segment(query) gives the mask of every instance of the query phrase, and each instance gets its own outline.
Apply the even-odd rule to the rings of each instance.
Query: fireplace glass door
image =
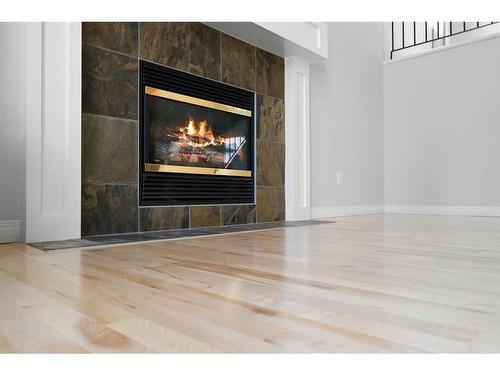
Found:
[[[145,170],[159,172],[185,173],[242,176],[251,177],[252,155],[252,111],[159,89],[145,85],[143,114],[146,125],[145,142]]]

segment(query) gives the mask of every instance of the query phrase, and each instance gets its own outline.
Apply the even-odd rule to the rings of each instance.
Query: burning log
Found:
[[[182,126],[175,130],[167,128],[167,136],[178,143],[184,144],[187,146],[195,147],[218,146],[222,145],[225,141],[223,137],[214,135],[212,129],[204,119],[196,123],[192,117],[190,117],[186,126]]]
[[[184,142],[181,141],[177,142],[171,142],[167,154],[169,161],[211,166],[216,164],[219,165],[224,165],[224,154],[211,148],[203,147],[194,147],[187,144]]]

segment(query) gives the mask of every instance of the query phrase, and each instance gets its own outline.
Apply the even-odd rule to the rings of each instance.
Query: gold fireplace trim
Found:
[[[197,167],[170,165],[145,163],[145,171],[148,172],[178,173],[196,174],[215,175],[233,176],[248,177],[252,177],[252,172],[248,170],[225,169],[219,168]]]
[[[236,107],[215,102],[173,92],[151,87],[149,86],[145,86],[145,92],[146,94],[159,97],[178,101],[196,105],[217,110],[228,112],[248,117],[252,117],[252,111]]]

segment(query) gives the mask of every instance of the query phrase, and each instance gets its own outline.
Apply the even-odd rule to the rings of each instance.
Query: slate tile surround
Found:
[[[172,22],[160,23],[111,22],[107,23],[83,23],[82,151],[82,236],[92,235],[180,229],[197,227],[222,226],[284,220],[284,161],[285,155],[284,138],[284,68],[283,59],[199,23]],[[242,205],[167,207],[138,207],[137,189],[138,115],[137,85],[138,81],[138,57],[258,92],[257,93],[256,204]]]
[[[220,81],[222,73],[221,68],[221,33],[214,29],[200,23],[192,23],[190,26],[190,52],[189,71],[194,74]]]
[[[153,231],[175,229],[184,229],[189,228],[189,207],[179,206],[174,207],[150,207],[140,208],[140,224],[139,231]]]
[[[222,34],[221,56],[222,64],[222,81],[237,86],[254,91],[256,87],[256,77],[255,73],[256,69],[256,59],[255,61],[256,48],[242,41],[228,35]]]
[[[187,71],[189,66],[189,23],[183,22],[142,22],[140,25],[140,57],[150,61],[158,63],[182,70]]]
[[[133,56],[138,56],[138,22],[83,22],[82,29],[83,43],[90,45],[102,47],[110,50]]]
[[[257,140],[257,186],[284,186],[285,174],[284,167],[285,169],[285,145],[280,143],[268,142],[260,140]]]
[[[138,218],[137,185],[129,184],[112,184],[84,183],[82,189],[82,236],[102,234],[137,232],[138,224]]]
[[[252,224],[256,222],[256,205],[234,205],[226,206],[221,206],[221,224],[225,226],[225,225],[248,224]]]
[[[190,222],[191,228],[209,227],[221,225],[221,206],[190,206]]]
[[[88,45],[83,45],[83,69],[82,89],[83,93],[82,108],[83,113],[88,113],[115,117],[120,118],[138,120],[138,62],[137,58],[132,57]]]
[[[257,48],[256,53],[256,66],[257,70],[256,77],[256,87],[258,92],[278,98],[284,99],[284,60],[280,57],[263,50]]]
[[[285,191],[284,187],[257,186],[257,222],[280,221],[285,220]]]
[[[83,114],[82,121],[82,125],[85,130],[82,135],[82,159],[85,161],[82,166],[82,180],[89,182],[104,182],[109,183],[113,182],[122,183],[137,183],[138,175],[138,156],[137,152],[138,148],[138,125],[137,121],[90,114]]]
[[[275,142],[285,144],[285,109],[284,100],[281,99],[263,95],[257,95],[257,139],[262,141]]]

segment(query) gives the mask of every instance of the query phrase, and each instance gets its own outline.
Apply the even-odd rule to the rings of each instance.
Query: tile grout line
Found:
[[[140,166],[140,161],[141,157],[140,152],[141,147],[140,142],[141,137],[140,134],[141,131],[140,126],[140,98],[138,93],[137,100],[138,98],[137,105],[138,121],[137,136],[136,134],[137,140],[137,197],[136,195],[137,203],[137,229],[139,233],[141,230],[141,219],[140,210],[141,212],[140,203],[140,183],[139,179],[141,164]],[[141,22],[138,22],[137,25],[138,30],[137,53],[138,56],[137,61],[139,70],[139,62],[141,55]],[[140,87],[140,72],[138,70],[137,79],[138,80],[137,84],[138,90]]]
[[[115,53],[136,60],[140,59],[156,64],[164,66],[177,70],[185,72],[214,81],[219,82],[235,87],[249,91],[252,91],[260,95],[284,101],[284,97],[278,97],[258,91],[256,85],[257,80],[256,75],[254,80],[255,88],[254,90],[238,85],[223,81],[222,72],[222,32],[221,35],[221,79],[219,80],[208,77],[191,72],[189,68],[186,70],[165,64],[160,63],[156,61],[144,58],[145,57],[140,56],[140,51],[138,51],[138,56],[134,56],[126,53],[90,43],[86,42],[82,43],[82,47],[87,46],[94,48],[100,49],[111,53]],[[254,56],[255,68],[256,66],[256,54]],[[256,50],[258,47],[248,44]],[[190,61],[190,57],[188,57],[188,66]],[[188,56],[190,56],[190,50],[188,50]],[[255,70],[255,75],[257,73]]]
[[[100,114],[89,112],[83,112],[82,110],[82,116],[91,116],[103,118],[111,120],[117,120],[125,122],[131,122],[136,124],[134,125],[137,125],[139,121],[138,119],[132,119],[119,117],[107,115]]]
[[[218,31],[219,33],[219,46],[220,64],[220,81],[223,82],[223,68],[222,70],[223,63],[223,59],[222,42],[223,44],[222,37],[222,32]]]
[[[188,22],[188,59],[187,70],[190,74],[191,72],[191,22]]]
[[[254,65],[255,69],[254,78],[254,82],[255,92],[258,92],[257,83],[257,76],[258,72],[257,61],[257,47],[254,46]]]

